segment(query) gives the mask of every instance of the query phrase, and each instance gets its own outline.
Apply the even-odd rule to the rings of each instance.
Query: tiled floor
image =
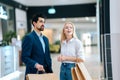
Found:
[[[93,47],[89,46],[87,47],[85,47],[85,57],[86,55],[85,65],[88,70],[90,74],[93,79],[94,80],[102,80],[100,79],[101,73],[100,60],[100,56],[99,56],[97,47]],[[14,75],[13,78],[8,79],[7,77],[7,79],[3,78],[5,79],[0,79],[1,80],[24,80],[24,74],[25,66],[20,66],[19,71],[16,72],[12,75]],[[52,58],[53,66],[53,70],[56,75],[57,73],[58,78],[59,76],[60,64],[61,63],[57,61],[57,56],[60,54],[51,54]],[[19,74],[21,75],[17,75],[16,74]],[[16,76],[15,78],[15,74],[16,75]]]

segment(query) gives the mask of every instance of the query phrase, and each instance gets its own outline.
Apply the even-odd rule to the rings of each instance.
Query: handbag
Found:
[[[83,63],[84,62],[78,62],[80,63],[76,63],[76,66],[72,68],[71,67],[72,79],[75,80],[92,80],[92,79],[87,69]]]
[[[26,76],[26,80],[59,80],[57,76],[53,73],[45,73],[43,74],[27,74]]]

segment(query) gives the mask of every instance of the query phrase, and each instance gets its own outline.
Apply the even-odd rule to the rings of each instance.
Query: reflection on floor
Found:
[[[101,72],[100,61],[100,57],[98,53],[98,50],[96,46],[90,47],[92,46],[89,46],[85,47],[85,54],[86,60],[85,61],[85,65],[93,79],[94,80],[102,80],[100,78]],[[24,78],[25,66],[20,66],[19,71],[14,72],[13,74],[9,75],[5,78],[1,79],[0,80],[24,80]],[[52,63],[53,67],[53,70],[56,75],[57,73],[58,78],[59,76],[60,64],[61,63],[57,61],[57,56],[60,54],[51,54],[52,58],[53,65]],[[9,76],[13,75],[12,77],[8,78]]]
[[[88,70],[93,79],[94,80],[101,80],[100,77],[101,73],[100,69],[101,71],[100,62],[100,54],[99,56],[97,47],[93,46],[93,47],[88,46],[86,47],[85,48],[85,53],[86,59],[85,63],[86,67]]]

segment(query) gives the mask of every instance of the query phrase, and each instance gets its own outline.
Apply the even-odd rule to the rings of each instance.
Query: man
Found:
[[[49,47],[49,43],[48,38],[44,36],[41,32],[42,31],[44,31],[45,18],[42,14],[38,14],[34,16],[32,20],[32,23],[34,27],[33,26],[33,31],[24,37],[22,44],[22,60],[25,64],[26,66],[26,70],[25,75],[29,74],[33,74],[37,73],[41,74],[45,72],[47,73],[51,73],[53,72],[52,69],[52,63],[50,55]]]

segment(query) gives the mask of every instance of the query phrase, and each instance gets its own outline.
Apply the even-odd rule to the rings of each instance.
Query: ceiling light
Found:
[[[48,13],[51,14],[55,14],[56,12],[55,8],[53,7],[52,7],[48,9]]]
[[[92,22],[96,22],[96,19],[92,19]]]
[[[90,20],[89,17],[85,17],[85,20],[89,21]]]

